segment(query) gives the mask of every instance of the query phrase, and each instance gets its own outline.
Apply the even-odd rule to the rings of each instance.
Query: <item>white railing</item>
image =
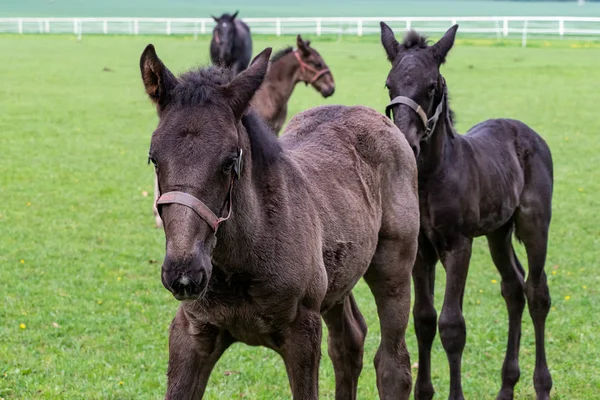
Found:
[[[284,35],[301,33],[319,36],[324,35],[371,35],[380,33],[379,21],[385,21],[399,33],[407,29],[413,28],[428,34],[441,34],[453,24],[460,23],[460,33],[474,37],[493,37],[497,38],[520,37],[525,41],[527,37],[554,38],[600,39],[600,18],[594,17],[367,17],[363,18],[351,17],[325,17],[321,18],[244,18],[254,34]],[[214,26],[214,20],[210,18],[0,18],[0,33],[74,34],[80,36],[85,34],[172,35],[193,35],[210,34]]]

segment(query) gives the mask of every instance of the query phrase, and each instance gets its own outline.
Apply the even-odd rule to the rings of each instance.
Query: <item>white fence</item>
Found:
[[[461,35],[468,35],[472,37],[493,37],[497,38],[518,37],[525,41],[527,37],[546,38],[559,38],[566,37],[580,39],[600,40],[600,18],[590,17],[372,17],[365,18],[345,17],[335,18],[244,18],[254,34],[284,35],[301,33],[319,36],[324,35],[371,35],[380,33],[379,21],[384,21],[398,32],[413,28],[428,34],[441,34],[453,24],[459,23]],[[210,34],[215,24],[213,18],[0,18],[0,33],[39,34],[63,34],[68,33],[80,36],[90,34],[108,34],[153,35],[157,34],[174,35],[189,35]]]

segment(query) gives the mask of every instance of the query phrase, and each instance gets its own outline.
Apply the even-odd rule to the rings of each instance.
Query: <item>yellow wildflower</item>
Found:
[[[493,279],[491,281],[492,284],[496,284],[497,282],[497,280]]]
[[[102,300],[98,300],[97,303],[99,305],[100,305],[104,302]]]
[[[25,262],[22,258],[20,261],[21,264],[24,264]]]
[[[124,382],[123,381],[119,381],[119,385],[124,385]]]
[[[557,273],[556,269],[555,271],[554,269],[552,272],[552,275],[556,275]]]
[[[26,329],[26,325],[23,323],[22,322],[19,326],[20,329]]]
[[[568,300],[566,301],[570,300],[571,297],[567,295],[566,297],[565,295],[565,300]]]

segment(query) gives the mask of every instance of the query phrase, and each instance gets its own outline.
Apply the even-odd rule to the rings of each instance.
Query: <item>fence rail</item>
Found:
[[[527,37],[540,38],[568,38],[600,40],[600,18],[592,17],[514,17],[346,17],[300,18],[244,18],[254,34],[286,35],[291,34],[332,35],[371,35],[379,33],[379,21],[385,21],[398,32],[413,28],[425,33],[432,34],[442,33],[453,24],[457,23],[461,24],[460,33],[471,37],[522,38],[525,44]],[[212,18],[0,18],[0,33],[36,34],[74,34],[80,36],[90,34],[110,34],[153,35],[157,34],[174,35],[199,35],[211,33],[215,23]]]

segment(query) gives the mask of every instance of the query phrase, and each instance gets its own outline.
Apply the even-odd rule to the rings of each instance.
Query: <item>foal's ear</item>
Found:
[[[249,67],[238,75],[224,88],[225,94],[229,99],[230,104],[235,116],[238,121],[242,117],[254,94],[259,88],[262,83],[267,70],[272,48],[266,48],[253,59]]]
[[[394,34],[392,30],[385,22],[381,21],[380,23],[381,29],[381,41],[384,48],[387,54],[387,57],[390,62],[393,62],[397,55],[398,54],[400,45],[396,39]]]
[[[220,22],[220,18],[216,17],[212,15],[211,16],[215,22],[219,23]]]
[[[150,98],[159,110],[168,104],[170,90],[176,86],[177,80],[173,74],[169,71],[158,57],[152,44],[149,44],[142,53],[140,60],[140,67],[142,79],[147,93]]]
[[[458,28],[459,26],[456,24],[450,28],[438,42],[431,46],[435,58],[439,65],[443,64],[448,53],[453,46]]]
[[[232,20],[236,18],[239,12],[239,10],[235,10],[237,11],[232,15],[231,19],[232,17]]]
[[[298,34],[297,37],[297,48],[301,51],[304,56],[309,56],[310,54],[309,46],[309,42],[306,42],[302,39],[300,34]]]

